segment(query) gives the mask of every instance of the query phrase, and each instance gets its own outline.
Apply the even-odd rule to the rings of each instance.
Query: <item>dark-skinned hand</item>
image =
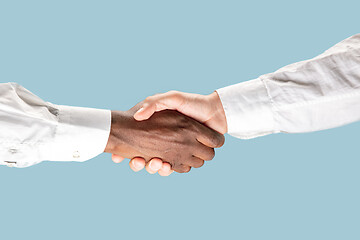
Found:
[[[224,136],[212,130],[193,119],[173,110],[165,110],[156,113],[147,120],[143,121],[136,121],[133,116],[135,112],[139,109],[140,104],[127,111],[112,111],[112,119],[110,135],[105,151],[127,158],[141,157],[147,162],[154,158],[159,158],[171,165],[172,169],[180,173],[190,171],[191,167],[197,168],[202,166],[205,160],[211,160],[214,156],[214,148],[221,147],[224,143]]]

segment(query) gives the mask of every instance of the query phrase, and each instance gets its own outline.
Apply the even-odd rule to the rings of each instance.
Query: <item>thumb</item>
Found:
[[[134,114],[134,118],[139,121],[145,120],[149,118],[156,112],[168,109],[171,110],[177,110],[181,112],[180,109],[184,102],[185,97],[182,93],[175,91],[170,91],[170,92],[159,94],[146,98],[141,108]]]
[[[145,103],[143,105],[134,115],[135,120],[140,121],[145,120],[149,118],[155,113],[156,109],[156,104],[152,103],[153,104]]]

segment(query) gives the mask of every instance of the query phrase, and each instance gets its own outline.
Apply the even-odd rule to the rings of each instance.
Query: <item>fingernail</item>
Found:
[[[150,161],[149,164],[149,168],[152,169],[153,167],[153,161]]]
[[[152,161],[150,161],[149,166],[149,170],[150,168],[152,172],[153,171],[155,174],[157,172],[159,168],[156,166],[158,164]]]
[[[134,162],[133,164],[136,169],[141,169],[142,168],[142,164],[138,162]]]
[[[119,157],[115,156],[113,156],[112,159],[115,163],[119,163],[120,161]]]

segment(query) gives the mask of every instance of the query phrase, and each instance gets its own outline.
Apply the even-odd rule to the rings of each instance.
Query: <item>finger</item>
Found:
[[[143,169],[144,168],[146,163],[144,159],[139,157],[136,157],[132,159],[131,160],[129,163],[130,168],[135,172],[137,172]]]
[[[122,162],[125,158],[115,154],[112,154],[112,160],[114,163],[118,163]]]
[[[193,156],[191,160],[191,161],[188,162],[189,166],[196,168],[202,167],[204,164],[204,160],[195,156]]]
[[[225,141],[224,135],[221,134],[197,122],[197,124],[196,122],[199,132],[197,139],[198,141],[206,146],[213,148],[217,148],[222,147]]]
[[[175,91],[171,91],[169,92],[149,97],[145,100],[143,106],[134,114],[134,118],[139,121],[148,119],[149,118],[156,112],[168,109],[173,110],[179,110],[179,109],[183,104],[184,99],[180,93]]]
[[[190,171],[191,169],[191,167],[187,165],[181,164],[177,165],[174,169],[173,167],[173,170],[179,173],[186,173]]]
[[[161,169],[158,172],[160,176],[168,176],[174,171],[171,169],[171,165],[169,163],[165,162],[164,162]]]
[[[154,158],[152,159],[147,163],[145,167],[148,172],[148,173],[153,174],[159,171],[162,167],[163,163],[161,159],[158,158]]]
[[[214,149],[206,146],[199,142],[198,142],[195,147],[193,155],[203,160],[212,160],[214,158],[215,154],[215,153]]]

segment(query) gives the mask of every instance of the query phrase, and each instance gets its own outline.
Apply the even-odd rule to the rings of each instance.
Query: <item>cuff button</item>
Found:
[[[80,155],[79,151],[74,151],[73,154],[73,158],[80,158]]]

